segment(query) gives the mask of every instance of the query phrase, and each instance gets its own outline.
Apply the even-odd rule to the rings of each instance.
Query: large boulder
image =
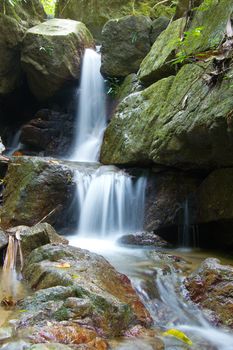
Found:
[[[13,5],[8,1],[1,0],[0,3],[0,95],[5,95],[11,93],[20,84],[22,72],[20,62],[20,48],[23,37],[27,29],[43,20],[45,16],[42,5],[39,0],[20,1]]]
[[[156,40],[159,35],[166,29],[169,24],[170,20],[168,17],[163,16],[158,18],[157,18],[152,22],[151,39],[151,43],[153,44]]]
[[[93,39],[89,31],[83,23],[71,20],[59,19],[51,19],[28,30],[23,40],[21,60],[24,71],[26,72],[29,85],[32,92],[38,99],[45,99],[51,97],[63,87],[67,83],[79,79],[80,75],[81,61],[85,48],[93,46]]]
[[[106,22],[111,19],[116,19],[125,16],[135,14],[142,14],[152,17],[158,17],[164,15],[172,16],[173,11],[169,6],[173,3],[170,0],[166,2],[167,7],[162,4],[159,5],[154,8],[155,4],[161,2],[158,0],[136,0],[133,5],[132,0],[100,0],[96,1],[90,0],[58,0],[56,6],[56,17],[64,18],[68,18],[81,21],[81,22],[85,23],[88,28],[92,33],[95,39],[101,40],[101,31]]]
[[[204,261],[198,270],[194,272],[191,276],[186,279],[185,284],[190,296],[191,300],[199,305],[203,309],[213,311],[212,318],[217,323],[233,328],[233,293],[232,295],[233,287],[233,266],[221,265],[219,260],[210,258]],[[207,316],[210,315],[207,311]]]
[[[136,73],[143,59],[149,51],[151,46],[150,37],[152,22],[150,18],[142,15],[136,16],[132,16],[121,17],[120,19],[113,19],[107,22],[104,27],[102,33],[102,61],[101,70],[104,75],[116,77],[124,77],[132,73]]]
[[[144,84],[149,85],[154,82],[175,73],[176,66],[172,64],[172,61],[175,57],[175,51],[177,47],[177,43],[185,25],[185,20],[182,18],[171,23],[157,38],[148,54],[144,59],[141,64],[139,72],[139,78]]]
[[[144,164],[153,163],[185,169],[212,169],[216,167],[225,167],[233,165],[232,153],[233,147],[232,111],[233,107],[232,94],[232,67],[227,72],[222,80],[221,67],[216,69],[215,63],[188,64],[184,65],[175,77],[171,77],[160,80],[141,92],[131,94],[121,102],[105,133],[101,153],[101,161],[106,164]]]
[[[25,310],[21,317],[17,327],[47,326],[47,320],[52,326],[53,322],[68,321],[71,323],[75,321],[76,325],[86,326],[90,329],[95,329],[98,333],[109,337],[121,335],[133,325],[140,324],[147,326],[151,324],[151,319],[147,311],[139,299],[128,278],[118,272],[102,257],[88,251],[73,247],[60,245],[47,245],[34,250],[29,256],[23,272],[24,276],[32,288],[36,290],[35,294],[27,298],[21,303],[19,307]],[[44,333],[37,330],[35,337],[40,337]]]
[[[58,161],[51,159],[32,157],[14,157],[9,166],[6,178],[6,187],[3,194],[3,205],[0,212],[2,226],[7,228],[13,226],[24,225],[31,226],[37,223],[49,214],[46,221],[53,224],[58,222],[64,225],[68,207],[72,201],[75,190],[75,185],[72,181],[73,171],[69,168]]]

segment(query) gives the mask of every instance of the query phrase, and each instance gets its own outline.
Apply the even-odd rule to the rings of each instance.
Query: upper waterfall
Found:
[[[81,77],[80,94],[78,104],[76,128],[77,130],[73,152],[71,156],[71,160],[78,161],[94,162],[98,161],[100,148],[104,131],[106,126],[106,114],[104,80],[100,72],[101,60],[101,56],[92,49],[86,49],[84,54]]]

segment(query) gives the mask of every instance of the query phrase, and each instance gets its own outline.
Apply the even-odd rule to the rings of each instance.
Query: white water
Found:
[[[76,124],[77,132],[73,153],[70,160],[79,161],[94,162],[98,161],[100,148],[106,124],[106,110],[105,101],[104,80],[100,73],[101,60],[101,56],[92,49],[86,49],[83,60],[81,78],[80,93]]]
[[[101,166],[96,172],[89,174],[77,173],[77,193],[80,216],[79,214],[78,235],[84,237],[97,237],[101,238],[112,237],[120,234],[133,232],[142,229],[143,225],[146,178],[142,177],[135,179],[124,172],[112,166]]]
[[[14,154],[14,152],[15,152],[23,147],[23,144],[21,143],[20,142],[21,129],[19,129],[15,134],[12,139],[10,147],[7,149],[6,154],[8,156],[10,156]]]

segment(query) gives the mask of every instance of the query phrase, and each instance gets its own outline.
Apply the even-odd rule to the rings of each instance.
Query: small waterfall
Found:
[[[14,154],[15,152],[23,147],[23,145],[24,144],[20,143],[21,130],[20,128],[14,135],[12,139],[11,143],[6,152],[5,152],[7,156],[10,156]]]
[[[146,177],[142,177],[134,179],[123,171],[111,166],[102,166],[94,173],[86,175],[77,172],[77,193],[79,208],[79,214],[78,235],[84,237],[93,237],[104,238],[119,234],[138,231],[143,228],[144,208],[144,201],[146,181]]]
[[[92,49],[86,49],[83,60],[81,79],[79,103],[77,117],[77,125],[76,123],[77,130],[76,139],[73,152],[71,156],[71,160],[78,161],[94,162],[98,161],[99,153],[105,127],[106,127],[106,110],[105,101],[104,80],[100,73],[101,60],[101,56]]]

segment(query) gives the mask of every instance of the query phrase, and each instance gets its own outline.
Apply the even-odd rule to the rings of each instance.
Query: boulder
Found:
[[[11,93],[14,89],[20,85],[22,72],[20,62],[20,48],[23,37],[28,28],[39,23],[46,17],[42,6],[39,0],[33,0],[17,2],[14,6],[8,2],[1,0],[0,3],[0,95],[5,95]]]
[[[172,16],[174,11],[169,7],[173,3],[170,0],[166,2],[167,7],[162,4],[153,8],[159,0],[138,0],[134,1],[134,7],[132,1],[133,0],[98,0],[98,2],[91,0],[70,0],[58,0],[56,6],[56,17],[74,19],[82,22],[86,25],[93,35],[96,40],[101,41],[101,32],[103,27],[108,20],[120,18],[124,16],[135,14],[141,14],[155,18],[164,15]]]
[[[223,78],[216,67],[214,62],[184,65],[175,77],[168,77],[157,82],[141,92],[131,94],[120,103],[117,110],[105,132],[101,153],[101,161],[105,164],[122,164],[126,165],[155,163],[187,170],[194,169],[210,170],[219,167],[228,167],[233,165],[232,153],[233,149],[233,140],[232,117],[233,103],[231,95],[232,91],[232,67],[228,70]]]
[[[132,325],[137,324],[141,324],[147,326],[151,324],[151,319],[147,311],[141,303],[128,278],[118,272],[102,257],[79,248],[61,245],[47,245],[32,251],[24,268],[23,273],[31,288],[36,290],[35,294],[26,298],[20,303],[19,308],[26,310],[21,316],[16,328],[40,326],[46,325],[48,319],[51,323],[56,322],[67,321],[72,324],[74,321],[81,326],[86,326],[90,329],[95,329],[98,333],[109,337],[120,335]],[[38,332],[34,335],[38,338]]]
[[[3,205],[0,212],[2,226],[8,228],[14,226],[23,225],[32,226],[48,215],[46,221],[52,224],[65,224],[65,220],[67,213],[67,209],[72,201],[75,191],[75,185],[72,181],[73,171],[67,166],[56,160],[36,157],[14,157],[9,165],[6,180],[6,187],[3,194]]]
[[[0,229],[0,251],[8,245],[8,238],[5,232]]]
[[[157,38],[152,47],[150,51],[141,63],[139,73],[139,78],[144,84],[149,85],[154,82],[158,80],[168,76],[174,74],[176,68],[172,61],[175,57],[175,51],[177,47],[179,38],[184,29],[185,24],[185,20],[182,18],[171,23]]]
[[[213,312],[215,316],[215,323],[227,326],[233,328],[233,266],[222,265],[218,259],[209,258],[204,261],[198,270],[191,274],[191,276],[186,279],[185,284],[191,300],[199,305],[204,310],[209,310]],[[206,312],[206,313],[208,317],[208,312]]]
[[[168,17],[163,16],[163,17],[156,18],[152,23],[152,30],[150,35],[151,39],[151,43],[153,44],[156,40],[159,35],[166,29],[169,24],[170,20]]]
[[[152,232],[137,232],[139,233],[125,235],[119,238],[117,242],[120,244],[134,246],[145,246],[156,247],[160,248],[169,246],[167,245],[169,244],[160,237]]]
[[[124,77],[132,73],[136,73],[138,70],[143,59],[149,51],[151,46],[150,39],[150,35],[152,22],[150,18],[142,15],[136,16],[126,16],[119,19],[113,19],[107,22],[104,27],[102,33],[102,60],[101,71],[105,76],[118,77]]]
[[[93,39],[89,31],[83,23],[71,20],[59,19],[51,19],[28,30],[24,38],[22,46],[22,53],[21,58],[22,66],[27,75],[29,86],[32,92],[38,99],[42,100],[51,97],[57,92],[66,84],[71,81],[79,79],[80,75],[80,71],[81,61],[85,48],[93,46]]]
[[[67,155],[70,149],[72,141],[74,137],[73,133],[73,127],[74,119],[72,114],[64,113],[47,109],[42,109],[37,112],[34,118],[24,125],[21,130],[20,141],[22,143],[25,145],[24,149],[32,150],[41,154],[42,151],[45,156],[52,156],[54,157],[63,156],[63,157]]]

